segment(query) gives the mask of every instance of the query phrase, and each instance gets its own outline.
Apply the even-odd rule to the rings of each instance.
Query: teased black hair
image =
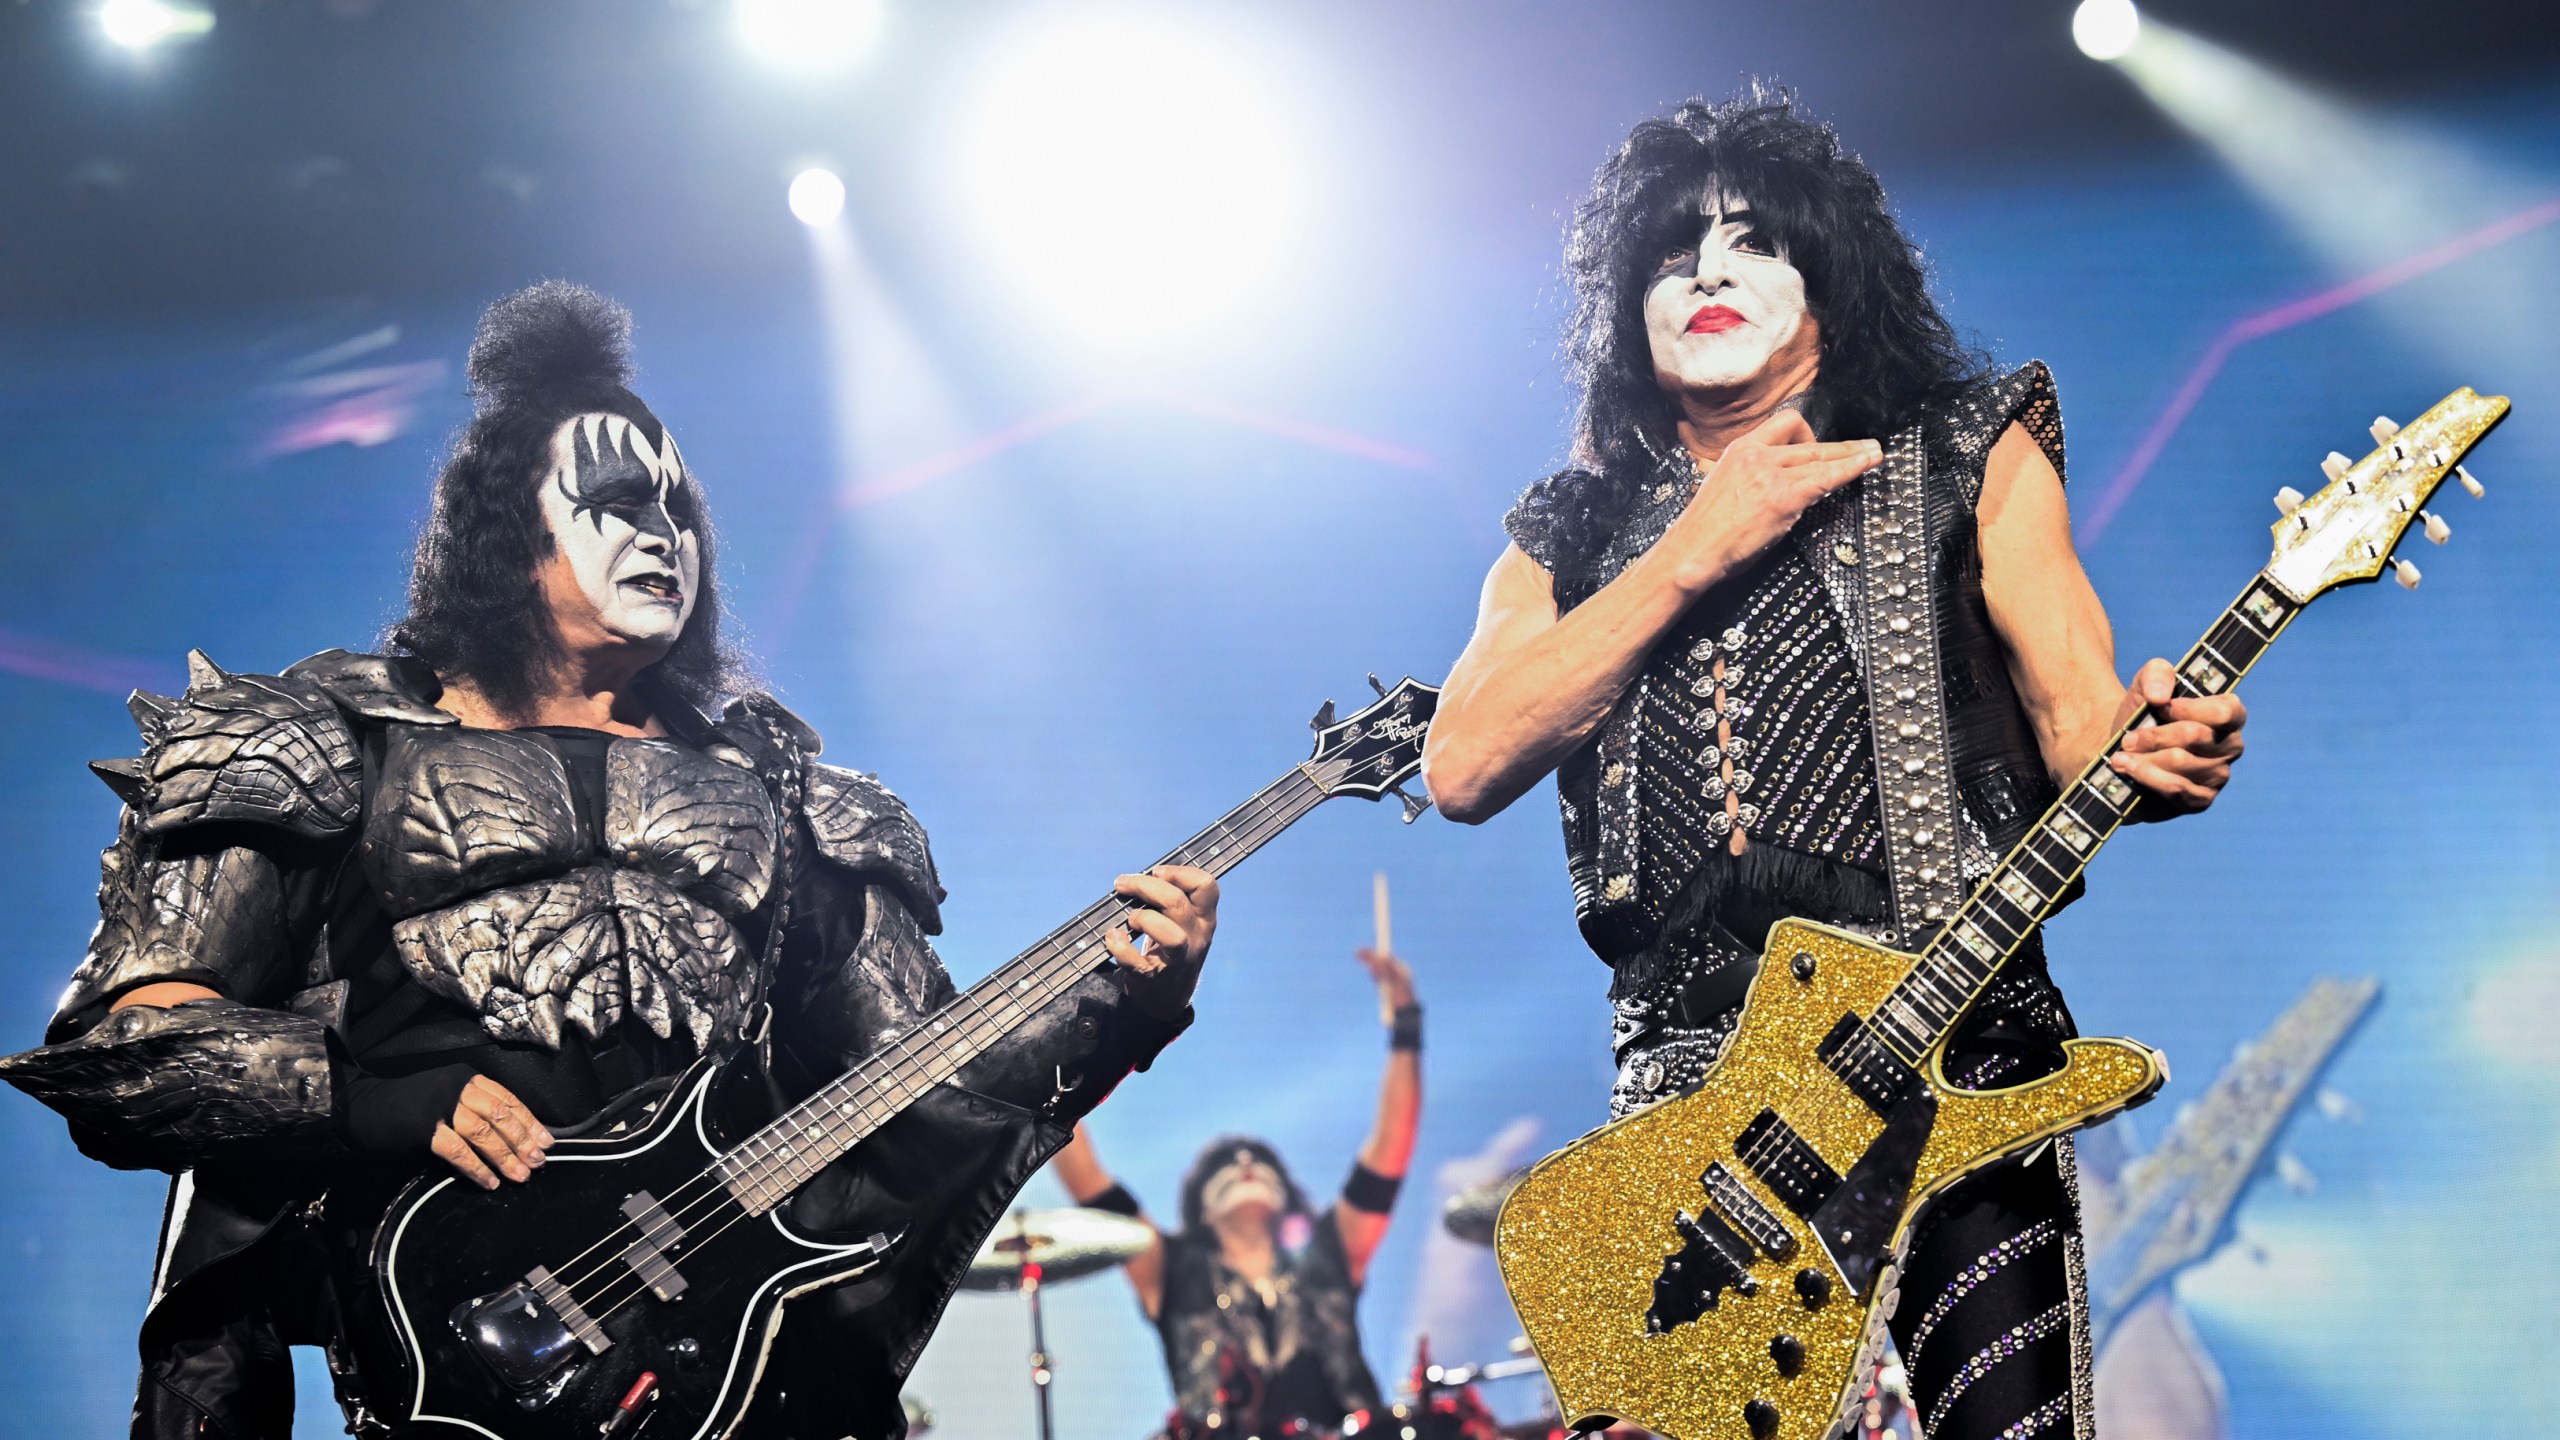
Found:
[[[1988,358],[1962,345],[1929,292],[1922,256],[1895,219],[1876,174],[1842,146],[1835,129],[1800,112],[1793,92],[1756,79],[1730,100],[1685,102],[1671,116],[1643,120],[1599,170],[1589,193],[1576,209],[1564,261],[1574,298],[1565,349],[1578,400],[1571,463],[1605,477],[1593,510],[1604,523],[1623,493],[1650,482],[1656,456],[1677,454],[1676,410],[1657,384],[1643,317],[1643,300],[1668,249],[1694,243],[1708,189],[1748,202],[1755,227],[1804,275],[1808,307],[1820,328],[1819,372],[1805,413],[1825,438],[1883,438],[1990,372]]]
[[[662,447],[664,425],[630,389],[629,312],[589,287],[552,279],[503,297],[483,313],[466,368],[476,414],[457,438],[435,484],[431,513],[417,541],[406,614],[387,634],[391,650],[416,657],[445,676],[467,678],[501,713],[520,718],[529,710],[563,651],[535,575],[554,545],[540,513],[538,480],[552,468],[551,441],[560,424],[577,414],[608,413],[626,418]],[[643,676],[674,697],[704,709],[747,683],[743,663],[722,640],[713,535],[707,514],[699,514],[700,594],[676,645]]]
[[[1311,1215],[1307,1200],[1274,1147],[1257,1137],[1231,1134],[1215,1138],[1200,1150],[1186,1173],[1180,1188],[1180,1213],[1184,1232],[1196,1232],[1206,1224],[1204,1193],[1209,1179],[1241,1150],[1248,1152],[1260,1163],[1272,1169],[1279,1178],[1284,1195],[1283,1214]]]

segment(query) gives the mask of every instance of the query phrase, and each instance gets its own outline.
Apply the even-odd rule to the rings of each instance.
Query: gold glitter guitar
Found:
[[[1794,919],[1773,925],[1732,1040],[1700,1089],[1600,1128],[1531,1169],[1502,1207],[1494,1239],[1505,1283],[1568,1420],[1579,1431],[1620,1419],[1681,1440],[1819,1440],[1845,1424],[1899,1294],[1896,1277],[1921,1209],[1967,1174],[2147,1100],[2168,1078],[2163,1056],[2130,1039],[2073,1039],[2058,1073],[2005,1089],[1967,1092],[1949,1083],[1940,1064],[1949,1032],[2135,806],[2135,790],[2101,761],[2093,762],[1917,954],[1896,953],[1854,933]],[[2413,521],[2440,544],[2450,531],[2421,507],[2450,473],[2476,497],[2481,487],[2456,463],[2510,408],[2462,388],[2404,429],[2376,420],[2377,449],[2353,464],[2335,453],[2323,465],[2332,482],[2311,498],[2280,490],[2272,558],[2176,667],[2183,695],[2229,691],[2301,609],[2330,589],[2376,580],[2388,565],[2412,588],[2418,571],[2391,554]]]

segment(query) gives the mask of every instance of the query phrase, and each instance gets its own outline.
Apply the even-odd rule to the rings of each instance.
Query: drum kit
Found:
[[[1087,1207],[1015,1211],[982,1244],[962,1283],[971,1290],[1020,1293],[1028,1309],[1031,1332],[1030,1374],[1041,1440],[1055,1440],[1050,1391],[1055,1369],[1046,1348],[1042,1303],[1043,1288],[1118,1268],[1146,1253],[1157,1238],[1152,1226],[1141,1220]],[[1541,1394],[1539,1411],[1526,1419],[1501,1421],[1484,1401],[1479,1387],[1545,1373],[1524,1338],[1513,1341],[1514,1355],[1481,1364],[1449,1365],[1433,1362],[1426,1338],[1409,1376],[1408,1399],[1391,1405],[1382,1416],[1352,1415],[1340,1427],[1299,1432],[1307,1440],[1354,1440],[1374,1434],[1385,1440],[1570,1440],[1572,1433],[1554,1412],[1552,1394]],[[1489,1248],[1497,1215],[1518,1178],[1517,1173],[1467,1188],[1445,1202],[1440,1221],[1456,1239]],[[1859,1434],[1871,1440],[1912,1433],[1898,1363],[1879,1368]],[[910,1399],[910,1435],[919,1435],[933,1423],[930,1412]],[[1177,1415],[1162,1434],[1179,1440],[1184,1428]],[[1611,1437],[1641,1436],[1644,1432],[1612,1428]]]

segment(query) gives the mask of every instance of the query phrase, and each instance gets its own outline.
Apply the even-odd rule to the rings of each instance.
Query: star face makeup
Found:
[[[1747,202],[1708,191],[1696,233],[1678,242],[1661,257],[1657,276],[1645,294],[1644,317],[1655,373],[1666,389],[1725,390],[1744,385],[1768,369],[1773,358],[1796,342],[1810,320],[1802,274],[1756,229]]]
[[[544,519],[599,627],[620,640],[662,649],[673,646],[694,609],[700,577],[699,511],[694,486],[670,435],[654,446],[644,431],[623,416],[591,412],[564,422],[553,437],[554,469],[542,480],[541,503]]]

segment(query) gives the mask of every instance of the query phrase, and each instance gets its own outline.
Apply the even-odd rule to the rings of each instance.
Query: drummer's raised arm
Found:
[[[1138,1201],[1107,1172],[1094,1149],[1086,1124],[1077,1123],[1072,1140],[1051,1160],[1052,1168],[1077,1205],[1147,1219]],[[1159,1313],[1162,1299],[1163,1243],[1161,1230],[1147,1251],[1128,1262],[1124,1269],[1148,1318],[1153,1321]]]

